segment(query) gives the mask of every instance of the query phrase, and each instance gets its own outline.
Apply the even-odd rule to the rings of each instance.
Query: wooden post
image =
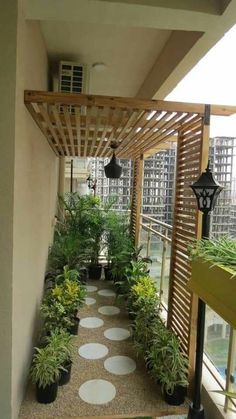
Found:
[[[59,165],[58,184],[58,195],[63,198],[64,197],[65,187],[65,157],[59,157]],[[60,205],[60,200],[58,203],[58,207],[57,214],[59,219],[62,220],[64,217],[64,209],[62,205]]]
[[[134,169],[133,182],[132,195],[131,218],[131,224],[132,234],[134,238],[135,246],[138,246],[139,241],[140,229],[140,218],[142,203],[143,178],[143,170],[144,166],[143,155],[139,157],[141,158],[135,160],[134,163]]]
[[[204,116],[199,122],[191,125],[191,121],[182,125],[179,131],[177,151],[176,172],[175,203],[174,207],[172,241],[169,292],[168,317],[168,326],[179,336],[183,349],[189,357],[189,370],[190,392],[191,393],[194,374],[195,362],[196,337],[197,321],[197,312],[198,300],[197,296],[189,291],[187,284],[191,276],[191,265],[188,258],[188,244],[193,240],[201,238],[202,222],[202,217],[200,213],[197,209],[196,199],[191,190],[190,186],[207,167],[209,147],[209,135],[210,107],[206,104]]]
[[[58,194],[63,197],[64,196],[65,184],[65,158],[63,157],[59,157],[59,173],[58,190]]]

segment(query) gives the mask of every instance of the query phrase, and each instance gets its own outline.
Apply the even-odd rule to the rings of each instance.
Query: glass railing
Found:
[[[169,280],[170,259],[171,243],[172,226],[147,215],[141,214],[140,244],[143,246],[142,255],[151,259],[152,263],[150,265],[150,276],[156,281],[163,308],[167,311],[168,309]]]
[[[220,316],[207,306],[206,309],[205,332],[204,355],[204,361],[205,365],[218,384],[222,389],[236,393],[236,331],[229,326]],[[161,299],[163,309],[166,311],[166,317],[168,312],[169,277],[170,267],[171,244],[172,226],[147,215],[141,214],[140,221],[140,236],[139,244],[142,245],[142,256],[150,258],[152,262],[150,265],[150,276],[156,281]],[[232,409],[236,412],[235,400],[225,397],[225,404],[224,408],[225,412]]]

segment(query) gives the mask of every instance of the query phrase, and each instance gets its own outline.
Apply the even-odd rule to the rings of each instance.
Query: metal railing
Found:
[[[140,217],[140,228],[141,226],[140,232],[142,229],[148,233],[147,240],[146,257],[149,258],[150,254],[152,238],[153,235],[159,238],[162,243],[161,266],[159,293],[162,305],[165,310],[167,310],[167,305],[163,303],[162,299],[165,274],[166,269],[167,257],[167,250],[168,244],[170,244],[172,240],[171,235],[172,237],[172,226],[147,215],[141,214]]]
[[[165,273],[167,261],[167,247],[172,243],[172,226],[145,214],[140,214],[140,236],[143,230],[147,232],[146,247],[146,257],[150,258],[151,245],[153,236],[158,237],[162,243],[161,264],[160,279],[159,292],[161,300],[161,304],[167,315],[168,309],[168,305],[162,300],[163,286],[165,279]],[[219,373],[215,365],[209,361],[207,355],[204,356],[204,363],[205,365],[220,387],[228,391],[235,391],[234,382],[234,373],[236,362],[236,331],[231,326],[230,331],[228,354],[227,359],[226,378],[225,385],[223,385],[223,378],[219,379]],[[224,411],[227,412],[231,408],[235,409],[236,405],[235,400],[230,399],[229,397],[225,397]]]

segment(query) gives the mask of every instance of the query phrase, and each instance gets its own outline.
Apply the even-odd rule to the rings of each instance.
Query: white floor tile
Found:
[[[105,404],[113,400],[116,394],[116,390],[114,385],[113,384],[106,380],[98,379],[93,379],[95,380],[91,380],[87,381],[80,386],[79,391],[79,395],[82,400],[90,404],[99,404],[97,405]]]
[[[78,350],[79,355],[84,358],[87,359],[93,360],[98,359],[105,357],[108,353],[108,349],[105,345],[97,343],[89,343],[81,346]]]
[[[115,341],[120,341],[125,340],[130,337],[130,332],[128,329],[120,328],[110,328],[106,330],[105,329],[104,335],[107,339]]]
[[[112,356],[114,357],[107,358],[104,362],[104,366],[106,370],[113,374],[118,375],[124,375],[132,373],[136,368],[136,364],[134,360],[126,356]]]
[[[97,328],[103,326],[104,322],[102,319],[95,317],[87,317],[80,320],[80,326],[87,328]]]

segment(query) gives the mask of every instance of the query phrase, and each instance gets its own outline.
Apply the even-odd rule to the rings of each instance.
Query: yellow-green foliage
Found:
[[[150,299],[151,298],[155,297],[157,293],[156,285],[153,279],[152,280],[149,276],[145,276],[145,277],[140,278],[138,282],[134,285],[131,288],[131,292],[135,300],[141,297]]]
[[[145,309],[150,310],[154,308],[158,308],[159,302],[159,298],[156,285],[153,279],[149,276],[140,277],[136,284],[135,284],[131,287],[130,300],[132,306],[135,310],[136,311]]]
[[[86,292],[83,286],[77,282],[72,280],[66,279],[65,280],[61,285],[56,285],[52,290],[52,294],[53,298],[62,304],[65,308],[66,309],[74,308],[75,309],[79,305],[81,305],[84,300],[84,299]]]

